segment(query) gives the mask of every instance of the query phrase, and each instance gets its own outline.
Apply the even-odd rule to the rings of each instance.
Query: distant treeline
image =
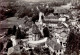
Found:
[[[3,3],[3,6],[0,6],[0,20],[3,20],[7,18],[16,16],[20,18],[23,18],[25,16],[32,17],[34,13],[35,14],[38,14],[38,12],[41,11],[45,13],[46,14],[47,13],[48,15],[49,12],[53,12],[55,10],[51,8],[55,6],[60,6],[66,4],[62,2],[57,3],[59,2],[57,2],[53,3],[55,2],[47,3],[43,3],[45,4],[39,3],[29,3],[25,2],[13,1],[15,2],[9,1],[8,4],[4,5]],[[46,5],[48,4],[50,8],[49,9],[47,8],[46,10]],[[37,8],[35,7],[39,7],[39,10]],[[44,4],[44,8],[43,6]]]

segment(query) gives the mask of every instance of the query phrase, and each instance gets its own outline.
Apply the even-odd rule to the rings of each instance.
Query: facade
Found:
[[[59,22],[59,19],[58,18],[60,17],[54,16],[52,13],[47,16],[46,15],[44,19],[44,23],[45,23],[49,26],[56,27]]]

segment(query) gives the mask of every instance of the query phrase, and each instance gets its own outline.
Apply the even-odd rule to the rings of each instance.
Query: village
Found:
[[[0,6],[4,8],[0,11],[1,15],[0,13],[0,55],[80,55],[80,36],[79,38],[80,34],[80,11],[78,6],[80,5],[78,0],[74,1],[76,0],[71,0],[71,1],[67,3],[60,6],[59,7],[59,3],[57,6],[55,5],[57,2],[54,4],[53,2],[52,4],[48,2],[48,3],[45,4],[44,2],[39,3],[36,7],[37,2],[36,4],[31,3],[27,4],[24,2],[25,4],[21,3],[24,5],[28,5],[30,6],[27,6],[27,9],[26,7],[21,5],[19,1],[17,1],[14,5],[14,6],[9,6],[9,9],[6,9],[3,7],[7,5],[2,5]],[[12,7],[13,7],[16,6],[15,7],[13,10]],[[18,2],[19,4],[15,6]],[[11,4],[13,4],[12,2]],[[3,11],[2,13],[1,11]],[[14,13],[14,17],[13,15]]]

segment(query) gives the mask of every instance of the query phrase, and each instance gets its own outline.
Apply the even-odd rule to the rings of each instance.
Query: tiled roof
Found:
[[[59,43],[58,45],[57,41],[54,41],[57,39],[52,40],[54,39],[49,40],[47,42],[48,47],[49,46],[54,50],[61,50],[63,48]]]
[[[59,17],[51,15],[49,15],[45,17],[44,22],[45,23],[58,23],[59,21],[58,17],[59,19]]]

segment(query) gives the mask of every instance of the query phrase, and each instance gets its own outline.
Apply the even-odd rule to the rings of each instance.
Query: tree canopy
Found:
[[[79,54],[79,45],[80,37],[79,36],[80,34],[78,34],[74,31],[76,30],[72,30],[72,32],[71,30],[67,39],[66,49],[66,53],[69,54],[73,53],[74,51],[78,54],[77,55]]]

